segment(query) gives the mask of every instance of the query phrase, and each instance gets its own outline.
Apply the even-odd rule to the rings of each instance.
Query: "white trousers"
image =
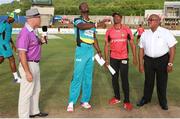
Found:
[[[29,67],[31,72],[33,76],[33,80],[32,82],[28,82],[26,76],[25,72],[21,64],[21,62],[19,66],[19,71],[22,79],[20,85],[19,101],[18,110],[19,118],[29,118],[29,114],[30,115],[38,114],[40,112],[39,109],[39,100],[40,86],[40,72],[39,63],[32,62],[28,62]]]

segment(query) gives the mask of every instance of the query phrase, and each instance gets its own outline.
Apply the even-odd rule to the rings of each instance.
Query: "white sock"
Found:
[[[17,72],[14,72],[13,75],[15,79],[19,77],[18,76]]]
[[[73,102],[71,102],[70,101],[69,106],[73,107]]]

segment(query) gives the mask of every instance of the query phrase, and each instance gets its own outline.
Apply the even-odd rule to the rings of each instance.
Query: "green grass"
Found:
[[[40,108],[44,111],[56,113],[65,113],[65,107],[66,109],[69,93],[69,87],[72,77],[74,62],[74,50],[76,45],[73,35],[59,35],[62,39],[50,39],[48,45],[43,45],[42,59],[40,63],[41,71],[41,85]],[[19,85],[12,83],[12,75],[10,71],[8,60],[5,60],[4,64],[0,64],[0,117],[17,117],[18,102],[19,90]],[[94,77],[93,84],[93,89],[92,93],[91,104],[95,107],[99,109],[105,108],[106,109],[114,107],[108,105],[107,101],[113,96],[113,92],[111,82],[111,77],[109,72],[102,67],[95,63]],[[180,51],[180,45],[177,43],[177,51],[175,60],[174,65],[174,71],[169,75],[168,88],[168,95],[169,105],[174,106],[180,106],[179,99],[180,101],[180,85],[179,87],[180,82],[179,78],[180,76],[179,71],[180,73],[180,62],[178,62],[180,59],[180,54],[177,52]],[[132,65],[131,52],[130,55],[129,77],[130,89],[130,98],[131,102],[135,105],[136,103],[141,97],[143,93],[143,88],[144,76],[138,72],[137,68]],[[156,90],[154,90],[153,98],[150,105],[154,105],[158,104],[157,96],[156,94]],[[100,46],[103,51],[104,40],[104,36],[98,36]],[[18,60],[16,55],[16,62],[18,66]],[[123,100],[123,95],[121,92],[121,97]],[[176,39],[180,40],[180,36]],[[57,116],[61,118],[61,115]]]

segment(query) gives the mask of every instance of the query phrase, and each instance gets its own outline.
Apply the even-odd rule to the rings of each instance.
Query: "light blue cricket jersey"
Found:
[[[79,33],[80,39],[84,42],[89,44],[93,44],[95,39],[94,38],[94,33],[96,32],[96,28],[90,28],[92,29],[84,30],[79,29]],[[91,20],[87,21],[85,20],[81,17],[77,18],[75,18],[74,21],[74,27],[76,38],[77,36],[77,29],[78,31],[77,26],[79,23],[92,23],[93,25],[93,22]]]
[[[9,43],[11,38],[12,32],[12,24],[7,23],[9,22],[4,21],[0,23],[0,44],[3,43],[4,44],[5,43]],[[4,36],[5,35],[4,39],[3,37],[3,32],[5,32]]]

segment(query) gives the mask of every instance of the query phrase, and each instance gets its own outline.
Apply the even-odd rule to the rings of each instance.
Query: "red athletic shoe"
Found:
[[[124,109],[128,110],[132,110],[133,107],[131,103],[124,103]]]
[[[113,98],[109,100],[109,104],[113,105],[121,102],[119,101],[121,100],[119,100],[114,97]]]

